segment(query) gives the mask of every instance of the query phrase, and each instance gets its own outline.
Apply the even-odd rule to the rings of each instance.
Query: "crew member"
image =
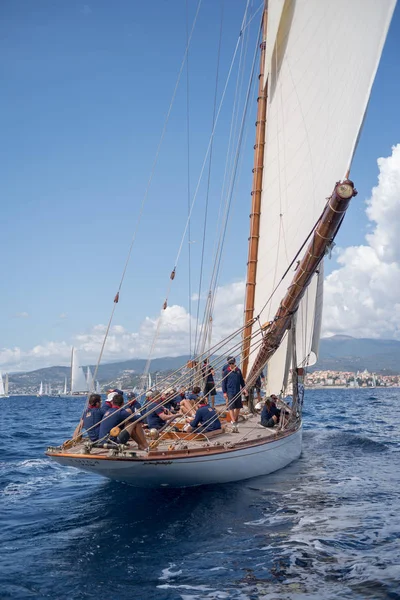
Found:
[[[215,399],[216,393],[214,377],[215,373],[213,367],[209,363],[209,359],[207,358],[203,360],[202,372],[204,387],[204,396],[211,399],[211,403],[213,409],[215,405]]]
[[[218,414],[215,408],[209,406],[206,399],[201,401],[201,402],[196,412],[195,416],[193,420],[188,419],[188,426],[185,427],[185,431],[190,432],[194,431],[199,432],[211,432],[222,431],[221,423],[218,417]]]
[[[172,415],[169,410],[165,408],[162,404],[161,395],[157,394],[152,397],[150,402],[146,405],[146,415],[148,427],[159,430],[171,422],[176,418],[176,415]]]
[[[100,423],[99,438],[100,442],[109,440],[118,443],[126,443],[130,436],[137,443],[140,450],[147,450],[148,446],[146,440],[141,424],[136,422],[141,416],[133,413],[131,408],[126,409],[122,408],[124,404],[123,396],[119,394],[114,395],[112,407],[107,409]],[[115,428],[123,429],[117,436],[111,436],[110,431]]]
[[[265,399],[266,400],[261,413],[261,425],[272,429],[279,420],[281,412],[277,407],[274,401],[270,398]]]
[[[228,366],[222,381],[222,387],[227,409],[229,410],[232,423],[232,432],[237,433],[238,431],[238,421],[240,410],[243,406],[241,398],[241,392],[243,391],[244,395],[248,396],[241,370],[236,365],[235,357],[229,357]]]
[[[100,423],[104,414],[108,407],[101,407],[101,396],[98,394],[90,394],[88,401],[88,405],[83,416],[83,426],[87,431],[89,439],[93,442],[97,441],[99,439],[99,435]]]

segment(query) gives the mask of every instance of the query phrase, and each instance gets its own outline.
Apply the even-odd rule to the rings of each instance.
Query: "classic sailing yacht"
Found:
[[[86,380],[87,388],[86,388],[89,393],[91,393],[95,391],[95,384],[92,373],[89,366],[87,368],[86,376]]]
[[[241,343],[243,372],[250,395],[250,410],[241,424],[239,434],[227,428],[214,437],[209,434],[187,433],[166,428],[157,438],[150,430],[150,448],[144,452],[129,446],[94,447],[81,431],[61,446],[48,448],[47,454],[61,464],[76,467],[140,487],[177,487],[236,481],[270,473],[284,467],[301,455],[304,369],[317,361],[322,309],[323,259],[330,248],[355,191],[349,172],[396,0],[269,0],[262,14],[260,68],[244,323],[241,329],[211,348],[209,341],[187,366],[195,372],[202,358],[237,353]],[[282,412],[278,427],[269,429],[258,426],[259,417],[252,411],[251,391],[262,370],[267,370],[267,394],[280,394]],[[175,387],[186,384],[182,370],[175,373]],[[211,310],[205,321],[212,322]],[[246,27],[246,16],[240,35]]]
[[[88,392],[88,384],[83,370],[80,366],[77,351],[73,346],[71,356],[71,394],[76,395],[82,394]]]

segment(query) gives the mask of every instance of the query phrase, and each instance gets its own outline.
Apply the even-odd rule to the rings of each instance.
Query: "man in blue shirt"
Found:
[[[223,365],[222,370],[222,378],[224,378],[226,376],[228,367],[229,367],[230,361],[234,359],[234,357],[232,356],[228,356],[226,360],[227,360],[226,364]]]
[[[140,417],[140,415],[135,415],[133,410],[129,407],[123,408],[124,401],[122,395],[118,394],[113,399],[113,403],[112,407],[107,409],[100,424],[99,437],[99,441],[110,441],[118,443],[126,443],[130,436],[138,444],[139,450],[147,450],[148,446],[141,424],[136,422]],[[109,435],[113,428],[120,429],[116,435]],[[122,431],[128,432],[123,434]]]
[[[88,406],[83,416],[83,426],[87,431],[89,439],[94,442],[98,440],[99,436],[100,422],[102,418],[108,407],[101,407],[101,396],[97,394],[90,394],[88,402]]]
[[[263,407],[261,414],[261,425],[269,428],[273,428],[278,421],[281,413],[280,409],[278,409],[275,403],[271,398],[267,398]]]
[[[229,357],[228,366],[224,373],[224,376],[222,382],[222,389],[226,403],[226,406],[230,413],[232,424],[232,432],[237,433],[238,431],[238,421],[240,410],[243,406],[241,398],[241,391],[247,396],[247,391],[245,387],[245,384],[241,370],[236,365],[235,357]]]
[[[159,430],[171,422],[176,418],[176,415],[171,415],[170,411],[163,406],[160,394],[156,394],[151,400],[153,400],[150,403],[146,404],[146,408],[147,424],[150,429],[155,429]]]
[[[132,409],[134,413],[140,412],[142,407],[140,403],[137,398],[136,394],[133,392],[129,392],[127,395],[127,400],[126,408],[128,408]]]
[[[188,418],[189,426],[184,430],[190,432],[194,431],[199,432],[209,432],[222,431],[222,427],[216,410],[207,404],[207,400],[203,400],[199,406],[196,412],[194,419],[191,422]]]

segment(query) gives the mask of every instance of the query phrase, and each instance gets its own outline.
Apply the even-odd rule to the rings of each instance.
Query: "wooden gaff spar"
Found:
[[[335,237],[352,197],[357,194],[352,181],[347,179],[337,183],[332,194],[327,203],[313,234],[312,238],[304,255],[297,266],[295,275],[284,298],[281,302],[273,320],[262,327],[265,331],[263,341],[245,383],[250,387],[252,386],[268,360],[278,348],[286,331],[289,329],[292,316],[298,308],[305,291],[325,254]]]

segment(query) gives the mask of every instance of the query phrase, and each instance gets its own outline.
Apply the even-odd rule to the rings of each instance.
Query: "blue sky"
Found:
[[[2,292],[0,296],[0,349],[20,348],[22,352],[51,342],[71,344],[75,335],[89,333],[95,325],[107,322],[150,171],[186,43],[186,4],[185,0],[146,2],[122,0],[113,3],[101,0],[86,4],[79,2],[3,0],[0,11],[0,66],[3,85],[0,101],[0,138],[2,229],[0,240],[2,260]],[[180,85],[114,322],[136,332],[145,318],[158,315],[186,221],[188,200],[186,112],[186,81],[184,76]],[[396,9],[372,95],[368,113],[351,174],[359,191],[337,239],[337,245],[362,244],[368,226],[364,203],[377,179],[377,157],[390,155],[392,146],[400,141],[399,99],[400,95],[400,11]],[[193,194],[210,134],[221,7],[217,0],[203,0],[189,56],[190,134],[190,187]],[[244,278],[247,249],[247,228],[250,198],[252,155],[241,163],[238,198],[233,207],[230,229],[236,233],[228,237],[221,285],[229,285]],[[244,0],[224,2],[223,25],[219,91],[227,72],[244,12]],[[224,160],[221,141],[228,130],[229,120],[222,116],[215,142],[210,193],[210,218],[207,248],[212,248],[219,198]],[[187,307],[187,244],[169,300]],[[200,205],[192,223],[193,273],[198,266],[203,224]],[[253,19],[247,61],[252,54],[258,18]],[[254,117],[250,116],[246,144],[253,145]],[[188,23],[193,21],[198,2],[188,1]],[[198,279],[193,277],[192,292],[197,291]],[[200,195],[204,204],[205,187],[203,182]],[[44,363],[55,364],[49,353]],[[332,259],[328,271],[338,265]],[[262,2],[253,2],[255,11]]]

